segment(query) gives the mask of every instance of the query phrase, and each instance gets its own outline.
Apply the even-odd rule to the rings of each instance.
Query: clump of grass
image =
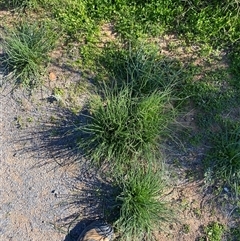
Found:
[[[164,57],[159,54],[160,50],[152,45],[147,49],[141,46],[136,49],[132,51],[130,49],[130,54],[125,62],[126,75],[126,79],[132,87],[134,91],[143,94],[151,93],[154,90],[163,90],[180,82],[181,78],[182,69],[181,65],[178,61],[165,57]]]
[[[221,184],[222,186],[226,185],[232,188],[233,192],[238,196],[238,192],[240,184],[240,130],[239,126],[231,129],[227,128],[219,134],[213,143],[213,147],[207,159],[206,164],[206,173],[210,175],[213,180],[214,181]]]
[[[11,72],[13,72],[13,76],[16,84],[22,84],[25,88],[31,89],[40,85],[41,81],[40,76],[43,71],[43,67],[48,61],[48,55],[49,51],[53,49],[56,39],[56,35],[47,25],[35,23],[33,24],[23,23],[19,25],[19,26],[12,30],[7,31],[3,40],[3,48],[5,55],[3,62],[9,70]]]
[[[79,141],[79,146],[85,150],[85,152],[90,159],[99,164],[105,161],[111,164],[115,165],[131,162],[132,159],[138,157],[147,158],[150,153],[154,153],[160,138],[166,134],[166,130],[173,116],[173,109],[172,109],[169,101],[170,97],[170,90],[166,90],[162,92],[156,91],[146,96],[134,97],[132,94],[132,88],[127,85],[121,89],[114,87],[104,86],[102,95],[92,95],[90,99],[89,108],[90,112],[89,121],[86,125],[80,128],[80,130],[88,135],[87,138]]]
[[[166,202],[162,200],[162,198],[165,186],[163,179],[162,172],[155,172],[149,167],[146,168],[142,167],[133,167],[126,175],[118,177],[117,181],[120,192],[115,201],[118,203],[119,213],[119,217],[115,223],[117,229],[120,234],[120,240],[154,240],[153,232],[163,228],[165,224],[174,221],[174,214]]]
[[[240,48],[240,41],[237,41],[232,47],[231,52],[229,58],[230,56],[230,69],[233,75],[232,82],[232,83],[237,90],[239,90],[240,88],[240,69],[240,54],[239,56]]]
[[[131,86],[133,90],[133,94],[142,95],[151,93],[155,90],[163,90],[167,88],[175,86],[176,87],[187,77],[183,75],[183,67],[179,61],[169,58],[165,57],[160,54],[161,50],[155,44],[151,44],[144,42],[133,42],[128,44],[125,48],[114,45],[109,45],[104,49],[103,54],[100,59],[100,61],[107,72],[111,74],[117,81],[120,86],[126,83]]]
[[[0,2],[0,6],[5,7],[9,9],[19,8],[23,8],[27,6],[28,5],[30,1],[28,0],[1,0]]]

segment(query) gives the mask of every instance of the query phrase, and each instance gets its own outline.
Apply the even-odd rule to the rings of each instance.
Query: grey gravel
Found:
[[[28,97],[24,91],[20,89],[11,94],[11,85],[4,84],[0,88],[0,205],[0,240],[23,241],[46,241],[75,240],[67,238],[67,230],[64,222],[70,222],[78,217],[81,221],[80,206],[75,204],[70,204],[74,192],[80,191],[82,185],[81,178],[76,179],[76,176],[81,176],[78,163],[74,163],[70,165],[60,165],[56,163],[56,158],[51,154],[47,137],[42,136],[48,124],[42,124],[48,122],[50,116],[54,115],[56,110],[54,104],[49,103],[45,100],[49,96],[50,92],[47,88],[34,94],[34,98]],[[82,231],[77,229],[75,236]]]

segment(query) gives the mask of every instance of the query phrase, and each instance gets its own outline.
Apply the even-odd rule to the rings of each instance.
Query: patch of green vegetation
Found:
[[[84,41],[88,41],[90,40],[86,38],[90,38],[97,34],[99,28],[98,24],[96,24],[89,14],[88,14],[85,1],[71,0],[72,1],[64,0],[57,0],[51,2],[51,11],[53,15],[53,16],[60,24],[67,35],[73,39],[78,39]],[[85,37],[84,39],[82,38]]]
[[[186,81],[183,87],[181,95],[182,98],[189,96],[189,100],[193,103],[197,110],[196,122],[200,127],[204,128],[205,133],[207,128],[209,131],[212,125],[218,126],[216,125],[223,120],[222,115],[225,111],[231,108],[237,107],[239,103],[238,93],[229,83],[231,79],[226,68],[220,68],[213,70],[207,71],[202,68],[195,71],[195,75],[201,73],[201,77],[197,81],[193,81],[190,79]]]
[[[236,241],[240,240],[240,228],[238,227],[233,227],[235,228],[231,228],[230,231],[230,237],[232,241]]]
[[[33,117],[27,117],[26,121],[30,123],[32,123],[34,121]]]
[[[157,45],[144,42],[134,42],[125,48],[121,47],[111,44],[104,49],[99,61],[105,69],[105,70],[109,75],[109,77],[115,78],[119,86],[126,84],[130,85],[135,94],[148,94],[155,90],[159,90],[162,91],[170,87],[174,87],[173,90],[177,88],[183,81],[186,77],[182,64],[177,60],[165,57],[160,54],[160,49]]]
[[[190,225],[188,224],[184,224],[182,227],[182,231],[184,234],[188,234],[190,231]]]
[[[183,17],[185,25],[179,25],[179,29],[180,29],[191,38],[203,42],[207,42],[216,41],[215,44],[220,43],[226,43],[229,41],[233,41],[237,39],[237,32],[240,24],[238,20],[239,14],[239,4],[235,1],[229,0],[225,2],[212,1],[211,3],[204,1],[195,1],[187,3],[185,9],[189,10],[187,14]]]
[[[188,138],[191,145],[195,146],[199,146],[199,143],[200,145],[203,139],[204,138],[203,133],[197,132],[192,132],[191,130],[189,131],[190,133],[185,134],[189,136],[186,137]],[[206,136],[206,131],[205,134]]]
[[[164,229],[164,225],[170,222],[176,221],[172,210],[170,209],[168,204],[162,198],[163,192],[166,184],[163,182],[162,171],[155,172],[149,167],[145,168],[140,166],[131,168],[126,175],[119,176],[117,179],[117,183],[120,191],[116,198],[119,208],[119,216],[115,223],[117,229],[120,234],[120,240],[144,240],[153,240],[154,238],[153,231]]]
[[[236,124],[232,126],[225,126],[219,134],[215,134],[215,137],[213,141],[212,148],[209,153],[207,158],[205,161],[205,169],[208,174],[207,176],[212,180],[222,187],[226,185],[231,187],[233,193],[238,197],[238,192],[240,184],[239,180],[240,180],[240,126]]]
[[[79,129],[88,135],[79,146],[85,150],[89,158],[93,160],[96,163],[100,163],[105,160],[113,165],[132,161],[131,160],[136,157],[148,159],[148,156],[154,153],[158,143],[159,139],[166,135],[167,126],[171,122],[173,115],[173,110],[171,107],[169,100],[169,89],[162,92],[158,91],[155,91],[151,94],[145,96],[135,97],[132,95],[133,89],[127,85],[121,89],[109,87],[105,85],[103,89],[102,95],[97,94],[90,97],[89,110],[90,112],[89,121],[86,126],[80,127]]]
[[[230,54],[230,68],[232,75],[232,82],[233,86],[239,90],[240,88],[240,53],[240,41],[237,42],[233,44]]]
[[[214,41],[218,43],[223,42],[227,43],[230,39],[232,42],[238,38],[238,30],[240,24],[238,20],[239,12],[239,6],[237,2],[232,0],[229,0],[223,3],[215,1],[211,2],[201,1],[196,0],[189,2],[178,2],[171,0],[160,0],[156,1],[152,0],[144,1],[134,0],[130,1],[122,0],[112,2],[112,1],[89,0],[87,3],[87,8],[90,15],[98,19],[112,20],[115,23],[115,27],[120,34],[129,39],[139,37],[145,34],[152,35],[159,35],[160,33],[173,31],[183,35],[189,39],[193,39],[198,41],[212,44]]]
[[[89,70],[89,69],[95,73],[99,70],[97,61],[99,57],[100,55],[101,57],[102,51],[100,47],[99,49],[96,45],[97,38],[96,40],[92,39],[91,42],[89,42],[85,44],[79,48],[80,59],[76,61],[78,62],[78,67],[80,66],[82,70]]]
[[[134,0],[129,1],[125,0],[119,0],[115,1],[107,0],[88,0],[84,1],[72,0],[71,1],[63,0],[58,1],[54,0],[50,5],[55,17],[59,20],[68,34],[73,35],[85,32],[86,35],[91,36],[96,30],[101,22],[110,22],[114,23],[115,30],[125,39],[136,39],[140,37],[154,36],[158,36],[164,33],[176,33],[189,40],[193,40],[201,43],[205,43],[216,48],[228,45],[235,42],[238,38],[238,32],[240,24],[239,19],[239,5],[237,1],[233,0],[228,0],[224,2],[214,1],[211,2],[195,0],[189,2],[183,1],[177,2],[173,0],[150,0],[146,1]],[[42,1],[44,6],[49,8],[49,3],[45,1]]]
[[[212,241],[221,241],[225,230],[224,226],[222,224],[215,222],[213,222],[209,224],[204,228],[204,230],[206,234],[207,240]]]
[[[18,8],[22,8],[26,7],[29,3],[29,0],[0,0],[0,7],[2,8],[13,9]]]
[[[194,208],[193,211],[197,218],[201,218],[202,214],[201,213],[201,209],[199,208]]]
[[[59,97],[59,98],[63,96],[64,94],[64,89],[59,87],[55,87],[53,90],[53,94],[55,97]]]
[[[20,84],[29,89],[33,89],[41,84],[41,75],[43,72],[43,66],[45,66],[48,61],[48,53],[53,49],[56,39],[56,35],[49,26],[43,24],[37,23],[30,24],[28,23],[21,23],[19,26],[12,30],[8,30],[5,34],[2,45],[3,45],[4,56],[3,62],[12,73],[13,71],[13,77],[16,84]]]

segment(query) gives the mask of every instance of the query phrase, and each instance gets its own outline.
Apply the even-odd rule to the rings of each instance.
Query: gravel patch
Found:
[[[79,170],[80,165],[75,162],[70,165],[60,165],[56,161],[56,155],[52,153],[49,138],[49,132],[46,124],[51,116],[57,114],[54,104],[47,102],[46,98],[51,94],[49,90],[45,89],[43,94],[42,89],[38,94],[34,94],[34,100],[25,95],[23,90],[17,90],[11,95],[11,87],[6,85],[0,87],[0,196],[0,240],[22,241],[23,240],[28,241],[49,240],[53,241],[66,240],[75,240],[67,234],[66,223],[70,223],[77,218],[81,220],[80,203],[76,203],[76,197],[73,193],[80,192],[83,182],[88,174],[84,169],[81,174]],[[56,146],[54,150],[59,156],[66,151],[61,144],[59,147],[55,142]],[[75,236],[81,232],[81,227],[75,230]],[[3,74],[0,76],[3,80]]]

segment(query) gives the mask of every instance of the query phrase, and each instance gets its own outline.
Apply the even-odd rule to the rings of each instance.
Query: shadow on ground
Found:
[[[87,177],[83,177],[81,174],[73,179],[71,183],[68,187],[69,191],[70,189],[72,194],[64,197],[63,198],[65,204],[61,207],[71,210],[77,210],[79,211],[61,219],[57,220],[55,225],[59,229],[64,230],[67,234],[64,241],[72,241],[76,240],[83,230],[92,222],[98,219],[102,219],[107,221],[109,223],[113,223],[118,217],[119,211],[117,207],[116,197],[119,193],[119,189],[110,181],[104,179],[99,175],[97,170],[91,169],[91,170]]]
[[[68,110],[58,106],[49,104],[49,105],[42,117],[41,121],[33,123],[31,127],[22,129],[20,137],[15,140],[16,144],[20,144],[20,148],[15,152],[19,155],[26,153],[36,160],[36,164],[31,168],[37,168],[45,166],[52,166],[59,167],[71,165],[77,162],[77,165],[73,165],[74,169],[73,175],[71,175],[64,180],[64,185],[69,194],[54,194],[61,204],[61,209],[67,211],[68,216],[62,217],[54,223],[55,228],[62,231],[67,234],[65,241],[75,241],[85,227],[92,221],[98,219],[104,219],[111,223],[118,217],[113,215],[118,214],[116,197],[119,193],[119,189],[115,186],[110,178],[103,178],[101,174],[104,168],[99,169],[92,166],[90,162],[84,158],[84,153],[78,147],[78,140],[85,137],[86,134],[79,131],[78,127],[87,122],[85,110],[78,114],[75,114]],[[50,113],[55,116],[53,119],[49,114]]]
[[[81,233],[86,227],[87,226],[93,221],[95,220],[85,219],[87,220],[83,220],[79,222],[72,228],[70,229],[68,234],[65,238],[64,241],[77,241],[78,238]]]
[[[22,153],[31,153],[32,157],[36,159],[36,163],[35,167],[40,167],[46,165],[50,162],[54,162],[58,165],[62,166],[74,163],[75,162],[83,163],[85,162],[82,151],[78,147],[78,142],[80,139],[85,137],[83,132],[80,131],[78,127],[80,127],[85,120],[84,113],[79,114],[74,114],[69,110],[58,107],[59,106],[49,105],[44,112],[40,120],[32,120],[39,123],[34,123],[27,128],[22,128],[20,138],[14,141],[17,143],[24,143],[17,151],[19,155]]]

